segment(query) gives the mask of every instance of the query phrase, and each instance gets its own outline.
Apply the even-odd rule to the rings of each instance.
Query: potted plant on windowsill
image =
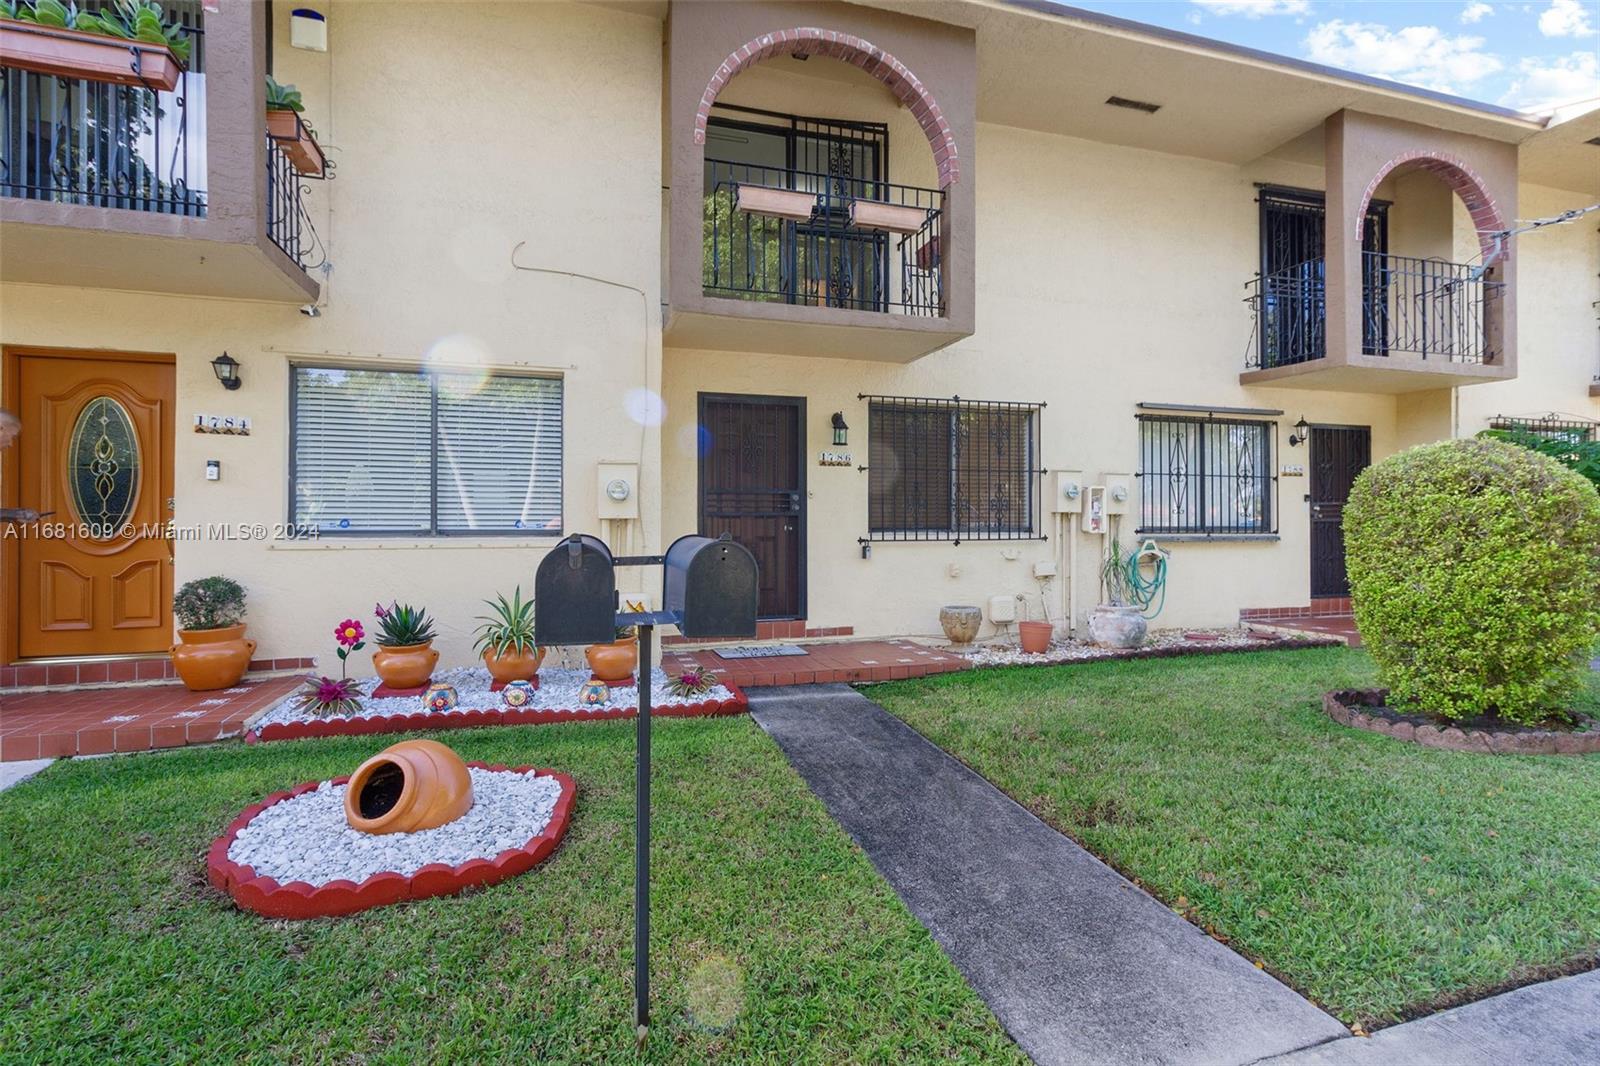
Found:
[[[524,680],[537,687],[539,670],[546,652],[534,642],[534,604],[532,600],[522,602],[518,585],[510,602],[499,593],[494,601],[484,601],[494,611],[491,615],[481,616],[474,648],[481,653],[485,665],[494,680],[490,691],[501,691],[509,681]]]
[[[1117,539],[1109,538],[1106,556],[1100,570],[1106,601],[1095,607],[1089,620],[1090,635],[1096,644],[1106,648],[1131,649],[1140,647],[1146,639],[1148,626],[1141,607],[1134,603],[1130,566],[1137,566],[1135,553],[1124,554]]]
[[[435,635],[434,624],[423,608],[392,603],[386,610],[380,603],[375,608],[380,632],[375,639],[377,647],[373,655],[373,665],[383,684],[373,694],[378,697],[423,693],[428,684],[440,653],[431,647]]]
[[[636,627],[631,626],[616,626],[614,642],[590,645],[586,650],[586,659],[591,668],[593,678],[613,686],[632,683],[639,664],[639,651]],[[643,611],[643,604],[627,603],[627,610],[631,612]]]
[[[279,144],[286,157],[297,172],[308,177],[322,177],[326,166],[325,156],[315,138],[313,128],[300,116],[304,109],[301,93],[295,86],[280,84],[268,75],[266,101],[266,123],[269,137]]]
[[[55,76],[168,91],[174,89],[191,51],[186,29],[177,22],[164,21],[162,10],[153,0],[121,0],[96,12],[80,11],[75,4],[49,0],[0,0],[0,65]]]
[[[244,638],[245,591],[239,583],[228,578],[213,576],[188,582],[180,588],[174,598],[173,612],[178,621],[180,643],[171,648],[170,653],[176,672],[190,691],[209,691],[231,687],[243,677],[256,647],[255,641]]]

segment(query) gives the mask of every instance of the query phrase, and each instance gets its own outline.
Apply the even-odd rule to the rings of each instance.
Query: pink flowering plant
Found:
[[[347,677],[347,661],[350,654],[364,648],[364,629],[360,621],[348,618],[335,626],[334,635],[338,646],[336,652],[341,665],[341,676],[337,679],[321,676],[310,676],[302,690],[301,706],[323,716],[338,714],[349,716],[360,710],[362,705],[358,681]]]
[[[682,698],[689,698],[706,694],[719,683],[715,674],[703,667],[695,667],[670,677],[669,688],[673,695]]]

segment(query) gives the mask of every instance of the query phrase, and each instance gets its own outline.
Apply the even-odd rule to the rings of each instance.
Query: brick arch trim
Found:
[[[912,72],[895,57],[856,35],[813,27],[799,27],[762,34],[731,52],[714,72],[703,93],[695,119],[693,143],[704,145],[710,109],[724,86],[746,67],[778,55],[816,55],[834,58],[852,64],[884,83],[910,110],[923,129],[931,146],[942,189],[959,180],[958,152],[951,128],[935,98]]]
[[[1383,165],[1368,184],[1354,217],[1357,243],[1361,240],[1368,206],[1378,187],[1390,174],[1399,170],[1424,170],[1434,174],[1443,181],[1461,198],[1471,217],[1480,243],[1484,266],[1493,265],[1503,254],[1503,245],[1495,241],[1490,234],[1508,228],[1501,212],[1479,176],[1469,165],[1457,157],[1435,151],[1416,151],[1401,154]]]

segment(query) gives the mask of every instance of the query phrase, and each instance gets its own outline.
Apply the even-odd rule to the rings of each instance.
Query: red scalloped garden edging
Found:
[[[294,919],[348,915],[374,907],[456,893],[468,887],[494,884],[530,870],[553,852],[566,834],[577,789],[574,780],[566,774],[542,768],[538,774],[556,778],[563,788],[547,827],[520,848],[504,850],[492,859],[474,859],[460,865],[428,864],[409,876],[393,872],[376,873],[358,884],[344,878],[315,887],[303,881],[282,884],[228,858],[228,850],[241,829],[269,806],[320,787],[321,781],[306,782],[286,791],[275,792],[242,811],[210,847],[206,861],[211,885],[230,894],[240,907],[271,918]],[[535,768],[527,766],[513,768],[473,761],[466,765],[486,770],[522,773]],[[347,783],[349,774],[332,779],[334,785]]]
[[[593,709],[499,708],[441,712],[423,711],[404,715],[340,718],[288,723],[275,723],[249,730],[244,738],[247,743],[270,741],[357,735],[370,735],[414,731],[635,718],[638,712],[637,706]],[[704,717],[733,715],[748,712],[748,701],[743,691],[735,685],[723,683],[732,694],[730,699],[654,707],[652,717]]]

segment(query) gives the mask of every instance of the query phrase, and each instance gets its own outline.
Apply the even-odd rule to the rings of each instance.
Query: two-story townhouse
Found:
[[[1107,537],[1171,552],[1163,626],[1215,625],[1344,593],[1338,506],[1362,465],[1402,447],[1541,412],[1592,418],[1600,247],[1592,220],[1500,242],[1497,231],[1600,199],[1600,116],[1535,117],[1040,2],[320,4],[326,51],[294,47],[289,5],[220,0],[185,7],[205,49],[173,93],[115,89],[6,69],[0,219],[0,403],[22,417],[22,442],[0,455],[0,505],[53,512],[70,536],[0,538],[0,663],[118,655],[105,676],[129,676],[170,644],[173,582],[221,572],[245,583],[261,658],[297,662],[323,653],[331,624],[394,598],[425,604],[438,618],[446,661],[466,662],[478,599],[522,583],[562,533],[595,531],[624,553],[653,553],[684,532],[731,533],[758,555],[769,634],[934,634],[941,604],[1008,602],[1077,626],[1095,601]],[[328,166],[318,180],[293,172],[263,122],[267,74],[299,86]],[[124,121],[142,115],[109,156],[86,133]],[[133,165],[146,194],[113,181]]]

